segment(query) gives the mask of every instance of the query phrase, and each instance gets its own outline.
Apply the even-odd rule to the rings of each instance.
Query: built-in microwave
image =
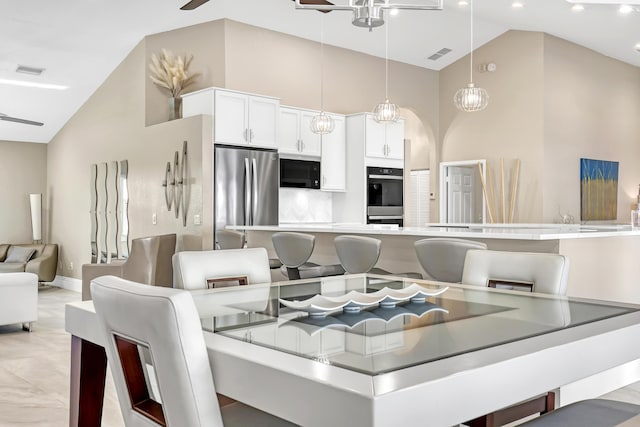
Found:
[[[280,161],[280,187],[306,188],[313,189],[320,189],[320,162],[318,161],[301,160],[281,158]]]

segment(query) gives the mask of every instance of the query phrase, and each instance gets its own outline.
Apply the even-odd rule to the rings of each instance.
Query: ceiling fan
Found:
[[[180,8],[180,10],[193,10],[199,7],[210,0],[191,0]],[[323,5],[332,6],[333,4],[328,1],[324,0],[302,0],[302,4],[315,5]]]
[[[29,120],[10,116],[6,114],[2,113],[0,113],[0,121],[6,121],[18,123],[23,124],[38,126],[43,126],[44,123]]]

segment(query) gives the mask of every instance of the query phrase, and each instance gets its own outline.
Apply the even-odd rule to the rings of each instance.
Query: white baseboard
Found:
[[[72,278],[64,276],[56,275],[54,281],[47,284],[68,290],[80,293],[82,292],[82,282],[80,279]]]

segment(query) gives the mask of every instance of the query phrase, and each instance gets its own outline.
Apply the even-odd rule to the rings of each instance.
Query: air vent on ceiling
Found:
[[[443,48],[441,49],[432,55],[428,57],[429,60],[433,60],[434,61],[439,59],[443,56],[451,52],[453,50],[448,48],[447,48]]]
[[[17,69],[16,67],[16,72],[21,73],[33,75],[40,75],[46,70],[43,68],[33,67],[21,65],[18,65]]]

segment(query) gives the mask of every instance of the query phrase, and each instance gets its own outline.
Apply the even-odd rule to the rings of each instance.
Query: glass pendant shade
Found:
[[[335,123],[332,117],[328,116],[324,111],[319,114],[313,117],[310,126],[311,132],[318,134],[327,134],[332,132],[335,127]]]
[[[388,98],[384,102],[379,104],[374,108],[373,112],[374,116],[374,120],[379,123],[390,123],[395,122],[399,119],[400,115],[399,109],[398,105],[391,103]]]
[[[454,96],[454,102],[456,107],[460,110],[466,112],[474,112],[483,110],[488,106],[489,100],[489,95],[485,89],[476,87],[473,83],[469,83],[466,87],[458,90]]]

